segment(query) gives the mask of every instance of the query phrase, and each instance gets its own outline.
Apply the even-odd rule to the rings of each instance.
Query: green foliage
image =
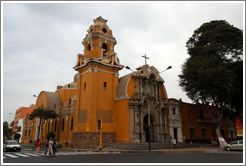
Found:
[[[58,116],[56,112],[53,110],[47,108],[41,107],[38,108],[33,110],[33,112],[28,116],[29,120],[33,120],[35,118],[39,118],[40,120],[39,128],[38,133],[38,137],[39,139],[40,128],[42,125],[42,120],[45,119],[45,120],[48,119],[52,119],[57,117]]]
[[[12,129],[14,125],[14,121],[12,121],[10,125],[10,126]]]
[[[182,75],[180,75],[180,85],[186,91],[189,98],[196,102],[200,102],[204,104],[222,105],[226,100],[228,104],[228,98],[229,93],[228,89],[230,89],[232,80],[233,73],[220,59],[220,58],[213,56],[206,58],[199,56],[195,57],[189,58],[183,66],[182,71]]]
[[[3,137],[4,135],[3,139],[10,139],[10,137],[12,134],[12,128],[9,128],[9,125],[7,121],[4,121],[3,124]]]
[[[188,50],[189,55],[192,56],[208,56],[206,57],[213,55],[221,57],[221,58],[225,58],[225,56],[229,55],[233,58],[237,59],[238,57],[242,55],[243,49],[243,31],[239,29],[234,27],[224,20],[215,20],[204,24],[194,31],[194,33],[191,38],[187,41],[186,46]]]
[[[186,91],[189,98],[196,102],[215,106],[226,112],[230,110],[242,108],[243,101],[242,103],[243,73],[242,59],[243,43],[243,31],[234,27],[225,21],[223,20],[218,20],[205,23],[195,31],[191,38],[187,41],[186,46],[190,55],[190,56],[182,66],[182,73],[179,75],[180,79],[180,86]]]
[[[55,111],[47,108],[41,107],[38,108],[33,110],[33,111],[29,116],[29,120],[33,120],[35,118],[45,119],[49,119],[56,118],[58,116]]]
[[[54,132],[49,132],[46,136],[47,140],[50,140],[48,139],[53,138],[54,139],[56,135],[55,134]]]
[[[231,102],[231,106],[236,110],[240,110],[241,115],[243,115],[242,113],[243,109],[243,61],[237,61],[229,64],[229,68],[233,71],[234,75],[232,82],[232,88],[230,90]],[[240,116],[242,117],[244,116]]]

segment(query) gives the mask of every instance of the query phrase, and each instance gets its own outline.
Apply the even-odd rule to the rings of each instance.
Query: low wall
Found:
[[[73,147],[85,148],[99,148],[100,146],[100,133],[98,132],[74,132],[72,136]],[[102,138],[102,143],[115,143],[116,137],[116,133],[104,133],[103,131]]]

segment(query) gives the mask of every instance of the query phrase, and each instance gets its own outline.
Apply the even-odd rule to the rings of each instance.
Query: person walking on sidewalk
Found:
[[[177,149],[176,140],[174,137],[173,142],[174,148]]]
[[[47,139],[45,142],[45,143],[44,147],[45,145],[45,150],[44,154],[47,155],[48,147],[48,145],[49,143]]]
[[[36,149],[36,153],[34,154],[39,155],[40,154],[41,140],[39,138],[37,141]]]
[[[48,147],[48,151],[46,155],[48,158],[49,156],[50,152],[52,157],[53,155],[54,157],[53,150],[53,138],[50,138]]]
[[[54,156],[57,151],[57,149],[56,142],[57,142],[56,139],[53,141],[53,146],[52,147]]]

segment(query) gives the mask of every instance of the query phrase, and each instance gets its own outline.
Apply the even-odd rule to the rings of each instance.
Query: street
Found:
[[[55,157],[46,157],[43,153],[40,155],[35,155],[35,151],[32,149],[26,150],[24,149],[20,152],[3,152],[3,164],[8,163],[68,163],[243,163],[243,151],[228,152],[228,153],[224,151],[220,153],[203,153],[199,152],[179,153],[132,153],[108,152],[76,151],[70,151],[62,150],[57,153]]]

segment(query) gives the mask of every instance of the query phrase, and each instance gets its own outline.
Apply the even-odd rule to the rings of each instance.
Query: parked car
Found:
[[[9,140],[5,141],[5,143],[3,145],[3,151],[21,151],[21,146],[17,141],[13,140]]]
[[[231,142],[231,143],[226,145],[225,148],[226,151],[235,150],[243,150],[243,140],[238,140]]]

